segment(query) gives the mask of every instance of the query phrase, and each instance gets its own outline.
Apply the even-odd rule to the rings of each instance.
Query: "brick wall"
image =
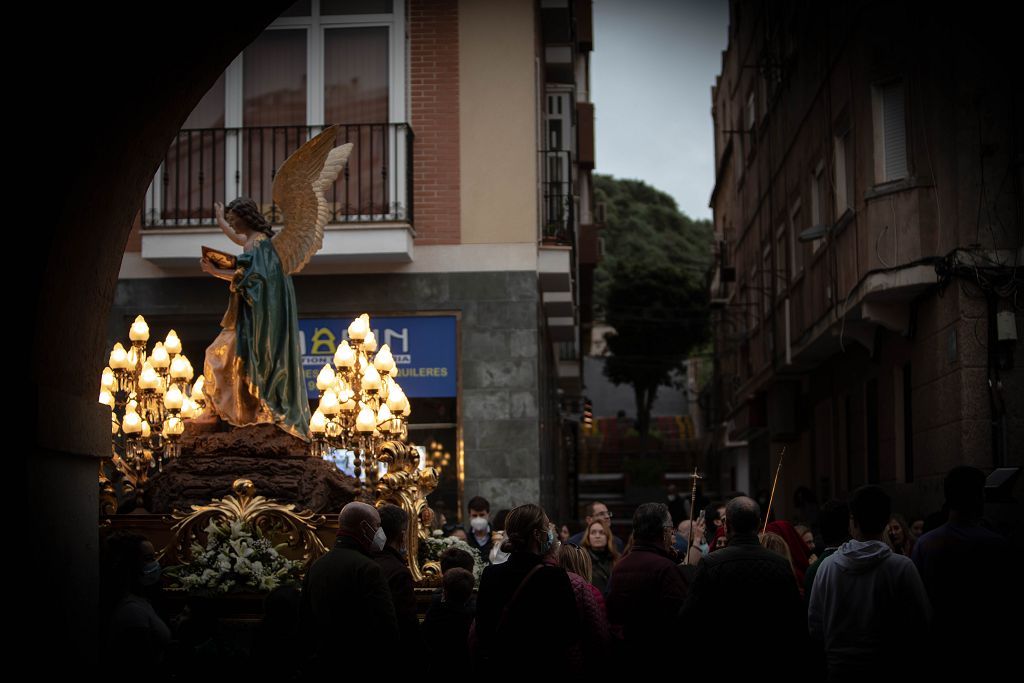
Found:
[[[414,224],[417,244],[456,244],[460,242],[459,91],[459,33],[457,0],[409,0],[409,7],[411,122],[415,135],[414,152]]]

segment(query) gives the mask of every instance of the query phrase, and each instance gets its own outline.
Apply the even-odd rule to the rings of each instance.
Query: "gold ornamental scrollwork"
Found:
[[[418,582],[440,578],[440,564],[435,561],[426,562],[421,566],[419,560],[419,544],[428,538],[429,525],[424,522],[424,511],[428,509],[426,497],[437,488],[439,473],[435,467],[419,468],[419,453],[416,448],[400,441],[387,441],[380,447],[379,461],[387,464],[387,471],[378,481],[376,487],[376,507],[390,503],[399,506],[409,515],[406,543],[408,561],[413,580]]]
[[[289,548],[302,548],[301,562],[307,565],[326,553],[327,549],[316,534],[317,526],[325,521],[325,517],[308,510],[297,512],[294,504],[282,504],[254,494],[255,488],[251,480],[239,479],[234,482],[232,487],[234,494],[226,496],[222,499],[215,499],[208,505],[191,505],[191,512],[176,511],[171,515],[175,522],[171,529],[173,536],[171,542],[161,553],[161,560],[181,563],[190,559],[192,544],[198,542],[198,533],[204,530],[211,521],[244,522],[265,537],[285,538]]]

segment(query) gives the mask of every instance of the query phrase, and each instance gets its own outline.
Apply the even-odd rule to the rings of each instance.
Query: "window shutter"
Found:
[[[902,81],[884,86],[883,91],[884,156],[885,164],[885,181],[907,177],[905,110],[904,87]]]

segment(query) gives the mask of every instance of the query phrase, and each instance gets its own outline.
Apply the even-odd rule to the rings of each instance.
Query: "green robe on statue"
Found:
[[[207,350],[205,367],[206,391],[211,404],[221,418],[235,426],[272,422],[293,435],[308,441],[310,413],[302,367],[299,343],[297,307],[291,277],[285,273],[272,241],[261,234],[237,260],[238,268],[231,283],[231,302],[222,322],[222,332]]]

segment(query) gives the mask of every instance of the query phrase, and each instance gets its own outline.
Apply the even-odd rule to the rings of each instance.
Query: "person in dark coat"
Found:
[[[374,554],[373,558],[380,567],[388,584],[398,623],[401,647],[406,651],[410,651],[417,646],[418,628],[419,623],[412,575],[405,558],[406,535],[408,528],[408,514],[401,508],[392,504],[386,504],[378,510],[381,521],[381,526],[387,538],[384,550]]]
[[[638,507],[633,516],[632,548],[618,562],[613,569],[607,599],[609,622],[621,629],[625,657],[619,657],[619,661],[639,661],[660,650],[665,652],[676,641],[675,618],[687,595],[687,584],[671,547],[675,529],[668,507],[662,503],[647,503]]]
[[[475,601],[472,594],[475,581],[472,572],[460,567],[452,567],[443,574],[442,599],[428,608],[422,627],[422,641],[425,655],[421,661],[427,666],[423,673],[428,679],[435,675],[440,675],[449,670],[452,661],[463,662],[468,661],[469,653],[467,641],[470,627],[474,617]]]
[[[476,630],[478,649],[476,656],[479,673],[489,675],[499,666],[503,677],[555,675],[569,672],[570,664],[568,654],[580,635],[574,593],[567,574],[561,567],[544,565],[542,559],[555,541],[554,529],[543,509],[539,505],[527,504],[513,509],[506,518],[506,531],[503,549],[511,554],[506,562],[489,565],[483,572],[477,597]]]
[[[371,633],[376,643],[395,643],[399,638],[399,630],[389,589],[380,566],[370,557],[371,551],[383,549],[386,540],[377,511],[370,505],[353,501],[346,505],[339,515],[338,537],[334,548],[313,563],[305,578],[300,609],[300,626],[310,650],[310,659],[305,663],[303,674],[304,678],[337,677],[339,663],[343,660],[346,674],[360,673],[369,674],[379,670],[380,662],[357,653],[352,649]]]
[[[789,561],[762,547],[758,539],[761,511],[755,500],[741,495],[727,503],[725,530],[728,546],[702,558],[680,614],[681,626],[686,636],[697,639],[709,632],[723,635],[710,643],[710,659],[702,657],[705,672],[728,671],[730,676],[764,671],[765,662],[774,661],[783,652],[803,653],[809,646],[805,612]],[[797,656],[790,660],[798,667],[806,665]]]
[[[976,468],[962,465],[953,468],[944,479],[945,507],[948,511],[948,521],[935,529],[923,534],[914,546],[911,557],[920,575],[933,611],[933,616],[927,640],[921,649],[936,652],[968,652],[979,655],[951,663],[948,657],[932,657],[922,663],[921,671],[949,678],[951,670],[960,673],[969,668],[971,675],[992,675],[1013,669],[1019,650],[1019,627],[1006,628],[998,625],[1008,615],[1017,613],[1023,598],[1019,579],[1020,557],[1012,552],[1009,542],[986,526],[984,517],[986,475]]]
[[[474,557],[468,552],[456,547],[451,547],[442,552],[439,559],[442,577],[451,569],[456,568],[464,569],[473,575],[475,566]],[[444,598],[443,586],[434,590],[431,599],[431,604],[428,610],[439,606]],[[470,612],[475,614],[476,608],[476,595],[471,595],[467,606]]]

